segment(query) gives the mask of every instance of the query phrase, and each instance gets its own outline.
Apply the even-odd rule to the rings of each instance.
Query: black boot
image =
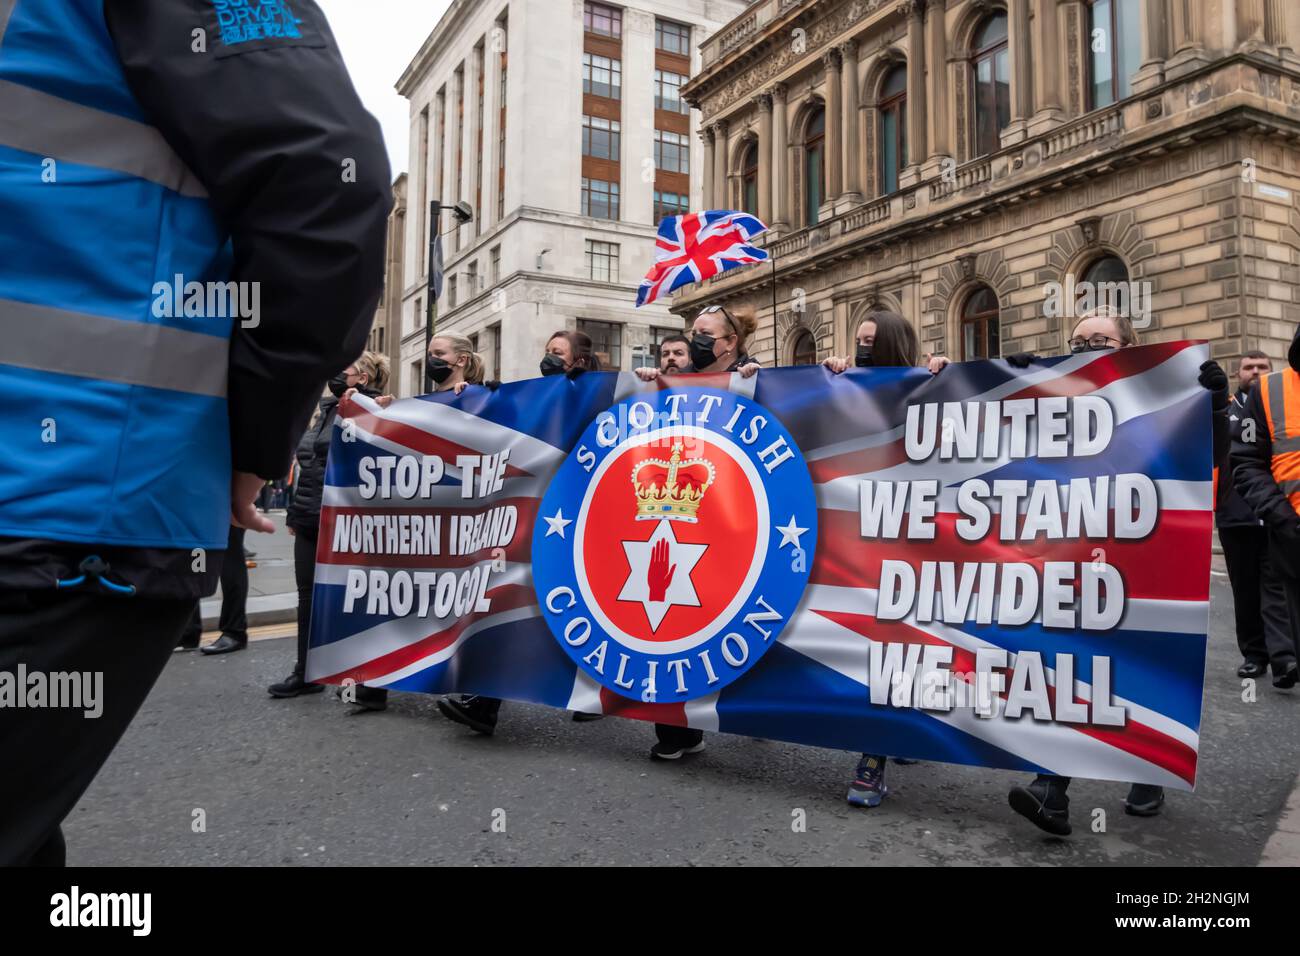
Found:
[[[1273,680],[1273,686],[1280,689],[1288,689],[1295,686],[1300,678],[1300,669],[1298,669],[1296,662],[1292,661],[1286,665],[1283,671],[1279,674],[1275,672]]]
[[[205,655],[217,655],[246,649],[248,641],[246,637],[242,639],[229,634],[222,634],[218,640],[207,646],[200,648],[200,652]]]
[[[284,699],[321,692],[325,689],[324,685],[306,682],[302,673],[295,670],[287,678],[268,687],[268,692],[272,698]]]
[[[1146,817],[1154,816],[1158,814],[1164,801],[1164,792],[1162,787],[1153,785],[1141,784],[1133,784],[1125,802],[1125,812],[1131,815]]]
[[[451,697],[440,698],[437,702],[438,709],[446,718],[469,727],[480,734],[491,735],[494,731],[501,702],[499,699],[485,697],[477,695],[462,695],[458,700]]]
[[[1014,787],[1009,794],[1009,803],[1012,808],[1044,831],[1057,836],[1067,836],[1073,831],[1068,818],[1068,797],[1066,793],[1067,779],[1048,775],[1040,775],[1027,787]]]

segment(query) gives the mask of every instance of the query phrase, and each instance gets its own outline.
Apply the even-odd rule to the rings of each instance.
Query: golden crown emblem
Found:
[[[705,493],[716,477],[714,465],[704,457],[681,461],[682,442],[674,441],[669,460],[649,459],[641,462],[633,469],[632,477],[637,503],[636,520],[668,519],[694,523],[698,521],[697,513]]]

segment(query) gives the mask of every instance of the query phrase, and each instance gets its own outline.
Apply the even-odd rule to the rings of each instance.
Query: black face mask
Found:
[[[444,359],[435,357],[427,354],[425,368],[427,377],[436,385],[440,385],[452,375],[453,367]]]
[[[695,335],[690,344],[690,358],[692,366],[697,369],[703,369],[713,365],[717,358],[713,351],[716,341],[712,336],[702,333]]]
[[[348,376],[344,373],[340,373],[328,381],[327,386],[332,395],[337,398],[341,398],[348,388],[347,380]]]
[[[548,376],[562,374],[566,371],[565,363],[557,354],[548,352],[540,362],[540,372],[542,376]]]
[[[862,344],[858,344],[856,348],[855,357],[855,366],[860,368],[874,366],[874,360],[871,346]]]

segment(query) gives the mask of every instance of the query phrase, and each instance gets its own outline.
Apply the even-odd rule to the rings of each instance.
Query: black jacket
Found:
[[[1251,507],[1235,488],[1230,463],[1228,469],[1220,471],[1221,500],[1216,513],[1216,523],[1219,528],[1242,527],[1259,527],[1262,523]],[[1238,390],[1231,398],[1228,410],[1228,422],[1231,443],[1240,441],[1246,414],[1245,408],[1251,392],[1246,390]]]
[[[1273,449],[1263,405],[1262,384],[1251,391],[1243,412],[1243,424],[1253,421],[1253,441],[1246,441],[1241,435],[1233,442],[1231,457],[1233,481],[1236,490],[1269,529],[1270,559],[1281,572],[1292,578],[1300,577],[1300,518],[1273,478],[1271,467]],[[1288,361],[1292,369],[1300,372],[1300,327],[1289,349]]]
[[[254,328],[235,327],[230,347],[228,394],[233,469],[273,479],[286,475],[295,441],[307,424],[325,382],[361,353],[382,286],[387,218],[391,208],[390,170],[380,128],[358,98],[324,16],[313,0],[292,0],[299,37],[225,43],[212,0],[109,0],[102,11],[128,83],[150,121],[206,188],[215,212],[231,236],[235,264],[231,281],[260,283],[260,323]],[[68,577],[84,557],[97,551],[113,565],[109,578],[136,585],[141,594],[185,598],[213,592],[222,562],[221,552],[206,554],[206,573],[196,573],[189,550],[102,547],[11,538],[0,540],[0,587],[49,587],[57,577]],[[207,50],[194,50],[196,32],[202,30]]]
[[[332,395],[326,395],[319,403],[319,414],[302,435],[295,452],[296,468],[292,499],[287,509],[286,524],[296,530],[316,530],[319,523],[325,472],[339,401]],[[358,390],[370,397],[378,396],[379,392],[363,387]]]

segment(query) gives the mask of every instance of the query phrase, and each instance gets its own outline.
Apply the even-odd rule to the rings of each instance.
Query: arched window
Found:
[[[793,365],[817,365],[817,352],[815,340],[811,332],[806,329],[799,329],[796,334],[792,349]]]
[[[901,65],[893,68],[886,76],[882,84],[879,111],[880,122],[879,147],[881,194],[887,195],[897,191],[899,173],[907,164],[906,121],[906,67]]]
[[[999,308],[997,296],[988,286],[979,286],[968,296],[962,308],[961,317],[962,360],[1000,357],[1000,348]]]
[[[758,212],[758,164],[759,158],[758,145],[756,141],[749,145],[744,154],[742,166],[742,178],[743,194],[742,207],[744,211],[756,216]]]
[[[1131,77],[1139,68],[1141,61],[1140,39],[1141,31],[1139,0],[1092,0],[1088,8],[1089,82],[1089,109],[1096,109],[1108,106],[1132,94]]]
[[[1076,283],[1076,316],[1097,307],[1105,305],[1129,315],[1130,303],[1129,273],[1124,261],[1115,255],[1107,254],[1093,261],[1083,272]]]
[[[975,156],[985,156],[1000,149],[1000,132],[1010,122],[1010,78],[1006,13],[998,12],[986,18],[974,36],[971,70],[973,87]]]
[[[804,154],[804,171],[805,225],[812,226],[819,222],[819,208],[824,199],[825,187],[825,115],[823,109],[818,108],[808,119],[805,129]]]

